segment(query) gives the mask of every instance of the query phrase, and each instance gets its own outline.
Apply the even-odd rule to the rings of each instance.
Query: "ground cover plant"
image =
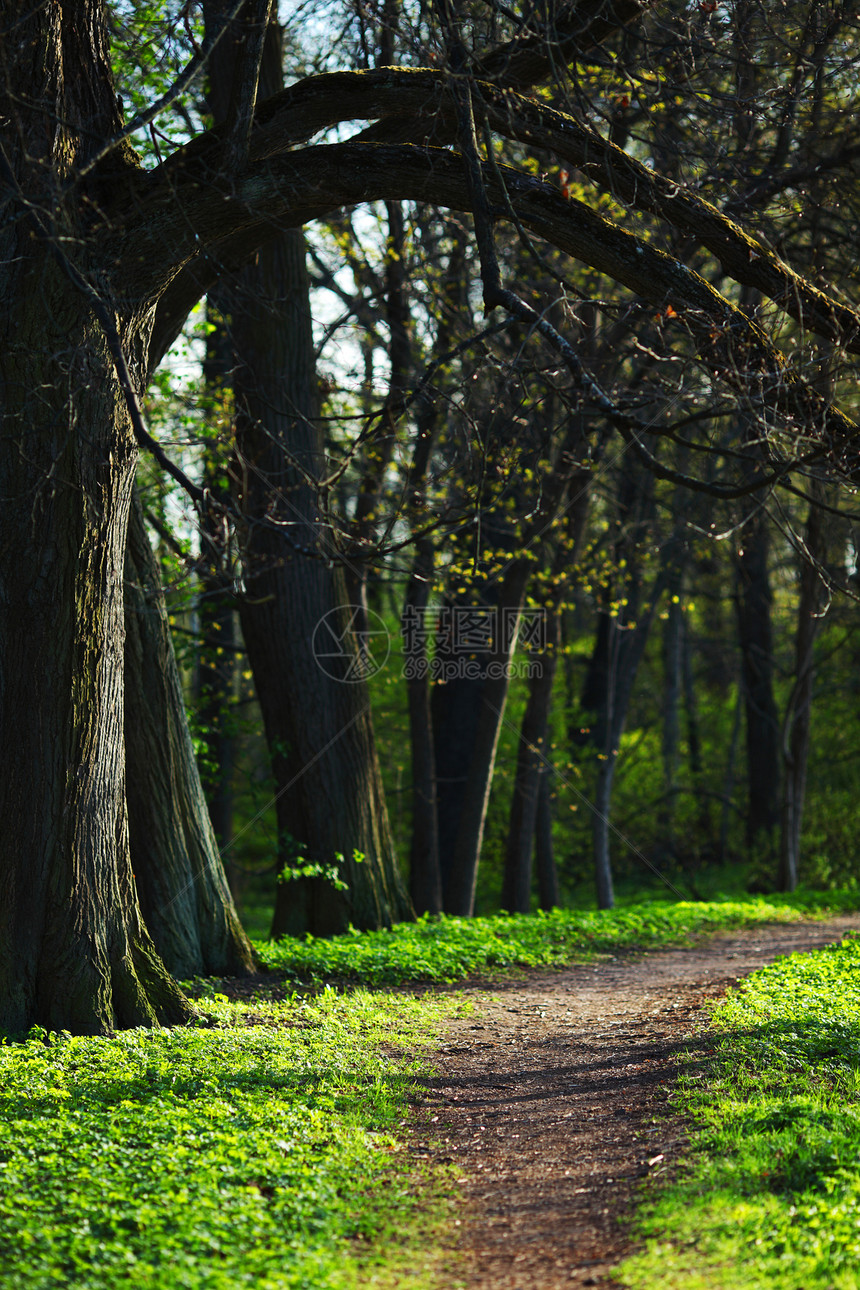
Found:
[[[689,1163],[650,1204],[639,1224],[647,1248],[624,1265],[620,1275],[623,1284],[638,1289],[658,1283],[667,1290],[857,1290],[860,1253],[860,941],[848,938],[840,945],[808,954],[793,954],[752,975],[715,1008],[709,1024],[714,1046],[703,1080],[695,1062],[681,1084],[678,1103],[697,1125]]]
[[[100,1290],[132,1285],[143,1290],[315,1290],[397,1284],[398,1269],[408,1265],[410,1287],[433,1283],[432,1232],[447,1212],[441,1174],[422,1181],[420,1210],[415,1199],[416,1165],[396,1138],[419,1062],[392,1055],[391,1045],[419,1047],[455,1002],[325,990],[315,998],[233,1004],[221,996],[200,1000],[201,1024],[170,1030],[134,1030],[102,1038],[33,1031],[25,1041],[0,1045],[0,1281],[6,1290],[38,1290],[61,1285]],[[408,1253],[394,1234],[396,1227],[409,1231]]]
[[[767,922],[786,922],[857,905],[856,893],[829,892],[705,902],[647,902],[603,911],[559,909],[530,915],[498,915],[468,919],[451,917],[425,918],[381,931],[357,932],[330,938],[283,938],[275,942],[258,942],[254,948],[264,966],[311,980],[337,978],[374,985],[411,981],[453,982],[474,974],[534,967],[559,967],[587,956],[624,949],[648,949],[688,943],[697,936]]]
[[[195,1024],[170,1030],[134,1030],[104,1037],[77,1037],[35,1029],[23,1040],[0,1043],[0,1283],[11,1290],[43,1290],[58,1285],[104,1290],[128,1285],[153,1290],[226,1290],[249,1285],[267,1290],[350,1290],[361,1285],[421,1290],[454,1284],[448,1258],[451,1213],[444,1170],[415,1163],[403,1140],[415,1078],[428,1069],[422,1047],[460,1005],[455,996],[325,986],[277,1001],[266,995],[239,1003],[198,982]],[[860,1049],[860,946],[851,943],[837,957],[805,956],[756,994],[739,994],[727,1005],[722,1073],[732,1149],[764,1145],[755,1174],[743,1163],[724,1167],[742,1191],[728,1228],[747,1215],[753,1243],[762,1227],[767,1259],[787,1239],[799,1212],[808,1216],[810,1251],[837,1225],[850,1269],[854,1189],[851,1160],[860,1153],[860,1115],[839,1112],[835,1098],[853,1097]],[[549,966],[628,948],[688,943],[702,933],[801,917],[851,905],[851,896],[635,905],[609,912],[559,911],[546,915],[429,921],[322,941],[280,941],[264,951],[272,966],[310,977],[335,976],[370,982],[453,979],[478,971],[509,971],[530,964]],[[694,1282],[664,1215],[654,1214],[654,1230],[680,1270],[677,1285],[754,1285],[753,1280]],[[722,1132],[692,1077],[688,1093],[712,1133]],[[762,1108],[748,1116],[732,1079],[755,1089]],[[791,1210],[783,1191],[809,1175],[814,1180]],[[706,1205],[695,1188],[676,1204],[697,1204],[707,1242]],[[699,1191],[721,1188],[716,1165],[708,1164]],[[782,1084],[789,1076],[812,1088],[792,1101]],[[783,1285],[772,1279],[768,1264],[760,1285]]]

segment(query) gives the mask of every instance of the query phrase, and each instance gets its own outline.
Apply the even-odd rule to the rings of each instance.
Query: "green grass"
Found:
[[[446,1174],[415,1161],[403,1147],[409,1100],[423,1066],[422,1047],[459,1003],[452,996],[376,994],[360,987],[341,993],[329,987],[310,997],[232,1003],[219,994],[199,999],[200,1024],[168,1031],[131,1031],[104,1038],[32,1033],[25,1042],[0,1042],[0,1282],[5,1290],[131,1290],[340,1290],[451,1287],[453,1274],[439,1252],[450,1213]],[[705,1096],[691,1077],[685,1096],[702,1119],[704,1140],[719,1145],[700,1152],[700,1172],[684,1180],[679,1233],[655,1210],[660,1284],[696,1287],[850,1287],[855,1246],[860,1249],[855,1204],[859,1199],[860,1113],[855,1108],[860,1042],[860,948],[851,944],[836,956],[801,959],[788,975],[769,977],[725,1006],[714,1087]],[[852,897],[628,906],[610,913],[568,911],[536,916],[425,920],[386,932],[259,946],[270,965],[317,981],[327,976],[374,984],[411,980],[450,981],[472,974],[560,964],[618,950],[688,943],[700,934],[850,906]],[[684,1242],[699,1239],[718,1262],[737,1260],[737,1231],[765,1269],[758,1278],[695,1280]],[[840,1254],[828,1281],[773,1280],[771,1262],[784,1258],[803,1215],[802,1267],[814,1267],[833,1238]],[[714,1211],[726,1230],[707,1227],[713,1190],[729,1198]]]
[[[456,1004],[357,991],[346,996],[328,989],[315,999],[233,1005],[220,996],[201,1001],[205,1025],[168,1031],[131,1031],[104,1038],[33,1033],[26,1041],[0,1044],[0,1282],[5,1290],[41,1290],[69,1286],[98,1290],[241,1290],[319,1290],[363,1286],[436,1285],[436,1232],[449,1213],[442,1174],[420,1181],[416,1163],[402,1147],[402,1125],[419,1063],[391,1052],[421,1045]],[[409,1232],[408,1250],[396,1230]]]
[[[857,893],[802,893],[789,897],[751,898],[741,901],[683,902],[649,902],[608,911],[555,910],[548,914],[498,915],[467,920],[454,917],[426,918],[379,932],[354,932],[334,938],[284,938],[276,942],[257,942],[254,947],[262,965],[311,981],[338,979],[374,985],[413,981],[449,983],[480,973],[497,973],[531,967],[557,967],[601,953],[688,944],[699,935],[767,922],[786,922],[857,906]]]
[[[646,1250],[623,1265],[618,1275],[624,1285],[641,1290],[657,1285],[670,1290],[858,1290],[860,1274],[860,941],[852,939],[812,954],[790,956],[754,974],[717,1007],[709,1023],[713,1049],[703,1073],[692,1068],[681,1084],[678,1105],[697,1125],[690,1156],[676,1181],[657,1191],[639,1223]]]

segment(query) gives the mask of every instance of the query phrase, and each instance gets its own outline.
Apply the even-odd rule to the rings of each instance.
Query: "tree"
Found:
[[[200,133],[148,170],[140,166],[129,141],[206,63],[202,48],[169,94],[124,128],[110,54],[107,13],[101,0],[24,4],[7,5],[0,122],[3,207],[0,247],[2,417],[0,551],[0,747],[16,749],[1,786],[3,898],[0,910],[0,1022],[16,1029],[35,1022],[85,1031],[184,1018],[189,1008],[158,958],[139,911],[130,858],[123,731],[123,571],[136,458],[144,448],[181,483],[202,513],[220,504],[188,480],[148,433],[139,406],[149,375],[194,304],[222,276],[238,269],[276,233],[348,205],[371,200],[428,202],[470,212],[480,255],[483,301],[550,348],[572,396],[601,412],[659,476],[674,475],[645,444],[635,404],[623,406],[594,380],[540,301],[532,303],[502,278],[493,229],[502,220],[579,258],[677,320],[703,393],[715,384],[757,409],[770,448],[764,484],[778,481],[810,453],[844,476],[857,472],[856,424],[784,359],[770,333],[707,280],[658,247],[649,230],[664,221],[696,242],[729,277],[763,294],[780,312],[853,353],[860,350],[860,316],[833,292],[814,285],[693,190],[658,174],[584,121],[521,92],[568,58],[576,66],[647,10],[635,0],[540,8],[517,29],[454,17],[446,2],[434,13],[433,32],[444,66],[327,73],[302,80],[257,106],[257,87],[268,0],[241,6],[249,34],[228,117],[223,126]],[[480,150],[478,136],[511,141],[513,162],[520,147],[553,154],[642,217],[629,230],[547,180]],[[487,799],[475,786],[457,839],[465,904]],[[542,501],[548,520],[585,443],[559,444],[553,486]],[[502,696],[484,711],[475,755],[491,766]],[[374,123],[351,140],[302,145],[327,127],[356,120]],[[517,565],[503,594],[512,609],[521,604],[525,572]],[[284,533],[280,516],[256,515],[259,532]],[[744,489],[732,478],[709,486],[718,497]],[[648,22],[659,32],[661,5]]]
[[[182,978],[208,974],[242,974],[252,968],[252,955],[228,891],[212,824],[207,809],[186,719],[180,678],[168,625],[158,566],[150,546],[140,500],[135,494],[130,513],[126,556],[124,673],[126,785],[131,863],[142,911],[160,957],[173,975]]]
[[[350,631],[354,614],[342,564],[331,561],[337,542],[326,522],[317,485],[326,471],[311,323],[304,238],[300,229],[287,229],[270,238],[254,260],[218,295],[229,318],[227,342],[235,408],[234,485],[243,515],[241,530],[245,588],[239,600],[239,617],[263,717],[276,787],[280,879],[271,934],[330,934],[358,928],[387,926],[412,914],[395,858],[376,750],[368,692],[360,673],[359,631]],[[229,32],[212,57],[210,98],[217,122],[227,120],[237,89],[234,73],[242,71],[240,26],[235,47]],[[261,60],[260,87],[270,96],[282,87],[281,29],[270,22]],[[319,631],[338,634],[346,657],[326,670],[316,653]]]

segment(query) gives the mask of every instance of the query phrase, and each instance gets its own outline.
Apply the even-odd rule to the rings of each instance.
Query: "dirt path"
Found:
[[[739,978],[781,955],[838,941],[848,929],[860,929],[860,915],[848,915],[823,923],[767,926],[717,939],[700,946],[528,976],[528,980],[473,991],[479,1009],[471,1019],[454,1023],[436,1061],[440,1075],[427,1081],[423,1134],[433,1140],[418,1146],[461,1167],[464,1210],[460,1231],[467,1290],[541,1290],[614,1284],[606,1274],[629,1250],[624,1221],[635,1202],[638,1180],[648,1172],[669,1169],[683,1147],[685,1127],[666,1107],[681,1051],[708,1043],[694,1035],[701,1008]]]

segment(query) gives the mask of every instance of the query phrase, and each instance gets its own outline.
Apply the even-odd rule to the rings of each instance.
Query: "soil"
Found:
[[[669,1098],[683,1053],[705,1064],[710,1042],[702,1023],[709,1005],[741,977],[784,954],[818,948],[860,928],[860,915],[848,915],[825,922],[757,927],[687,948],[613,959],[554,972],[536,972],[510,983],[468,986],[477,1009],[470,1018],[452,1023],[435,1061],[439,1074],[426,1080],[426,1095],[416,1113],[414,1151],[458,1165],[462,1196],[456,1281],[470,1290],[554,1290],[579,1286],[613,1287],[610,1270],[633,1249],[628,1221],[645,1176],[671,1172],[684,1148],[688,1126],[670,1109]]]

